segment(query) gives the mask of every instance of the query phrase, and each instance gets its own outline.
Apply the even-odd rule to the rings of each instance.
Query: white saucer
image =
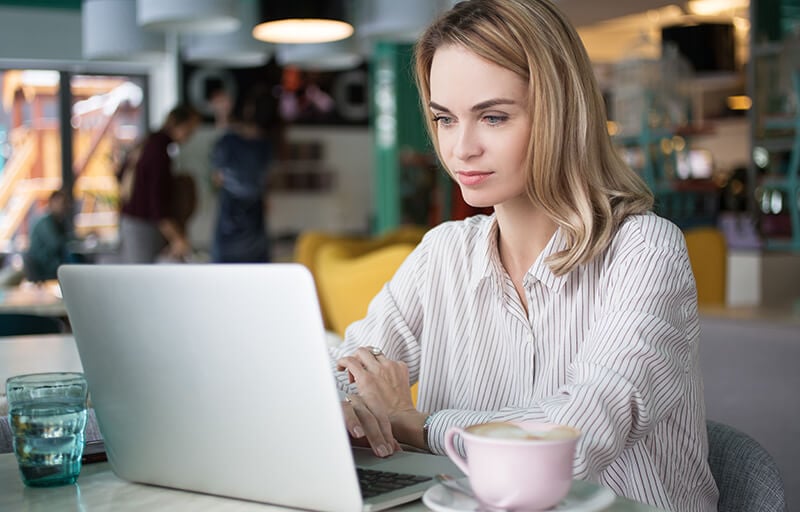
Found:
[[[548,510],[555,512],[593,512],[603,510],[615,501],[615,494],[607,488],[594,484],[578,480],[575,480],[567,496],[556,507]],[[460,493],[451,491],[439,483],[426,491],[422,498],[424,505],[437,512],[478,512],[486,509],[476,500]],[[462,480],[468,480],[465,476]]]

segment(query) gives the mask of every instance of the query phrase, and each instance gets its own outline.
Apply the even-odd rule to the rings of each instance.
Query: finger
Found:
[[[375,455],[381,457],[389,456],[393,451],[392,437],[386,438],[384,435],[378,420],[375,416],[363,402],[360,397],[353,395],[352,398],[353,408],[361,425],[365,431],[365,435]]]
[[[361,347],[352,355],[361,362],[362,366],[369,371],[374,372],[380,371],[381,363],[388,360],[382,354],[377,356],[372,352],[370,347]]]
[[[346,427],[350,435],[355,439],[361,439],[365,437],[365,432],[359,420],[351,400],[348,396],[345,401],[342,402],[342,406]]]
[[[352,382],[367,378],[370,370],[366,369],[361,359],[354,355],[352,356],[347,356],[342,358],[337,361],[337,368],[348,371]]]
[[[347,367],[342,364],[341,359],[337,361],[337,365],[336,369],[341,372],[343,371],[347,371],[348,379],[348,380],[351,385],[354,381],[355,383],[355,378],[351,372],[347,369]]]
[[[388,452],[387,456],[391,454],[396,450],[395,445],[397,442],[394,437],[392,431],[391,424],[386,416],[382,416],[378,421],[378,424],[381,430],[384,439],[387,441],[385,447]]]

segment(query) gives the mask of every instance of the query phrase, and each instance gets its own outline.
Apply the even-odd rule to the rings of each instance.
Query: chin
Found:
[[[471,193],[469,192],[465,193],[462,188],[462,197],[467,204],[472,207],[477,208],[489,208],[494,207],[497,203],[496,201],[492,200],[484,195]]]

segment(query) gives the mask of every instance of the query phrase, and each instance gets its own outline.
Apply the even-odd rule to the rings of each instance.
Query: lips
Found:
[[[479,184],[487,180],[493,173],[488,171],[474,171],[459,171],[456,173],[459,183],[466,186],[474,186]]]

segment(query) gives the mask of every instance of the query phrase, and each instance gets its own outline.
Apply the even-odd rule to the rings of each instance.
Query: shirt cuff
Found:
[[[432,454],[445,455],[444,442],[446,432],[453,426],[458,426],[465,427],[490,421],[496,413],[489,411],[442,410],[432,413],[428,429],[428,447]],[[456,449],[463,454],[462,442],[457,438],[456,445]]]

